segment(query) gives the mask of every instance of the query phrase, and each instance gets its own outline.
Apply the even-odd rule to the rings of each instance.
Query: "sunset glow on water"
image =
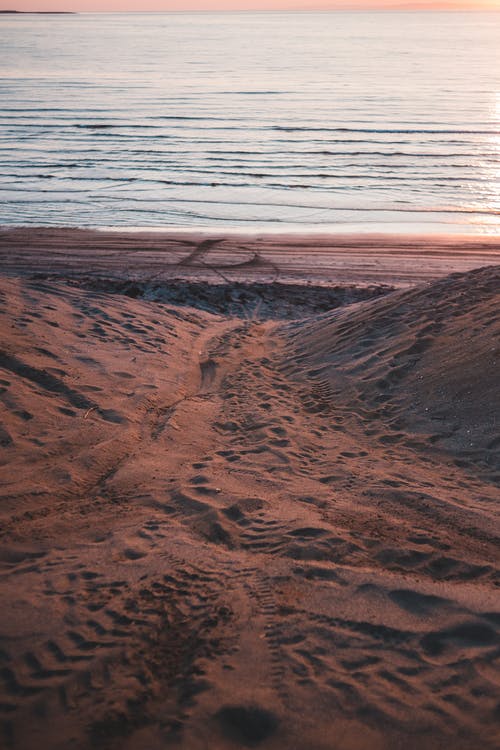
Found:
[[[208,13],[202,14],[92,14],[61,16],[3,16],[0,20],[2,45],[0,139],[0,223],[6,225],[42,225],[138,227],[233,227],[241,229],[393,230],[498,233],[500,226],[500,13],[256,13],[240,14]]]

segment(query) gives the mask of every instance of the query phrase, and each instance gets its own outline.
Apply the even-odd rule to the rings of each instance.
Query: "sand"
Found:
[[[2,477],[0,560],[2,607],[0,618],[0,746],[22,750],[159,749],[379,750],[498,748],[500,628],[498,522],[500,447],[498,381],[500,270],[498,242],[482,239],[452,240],[364,238],[288,238],[256,238],[99,234],[69,230],[13,230],[0,233],[3,273],[0,277],[2,345],[0,355]],[[322,246],[317,260],[305,262],[305,243]],[[247,267],[231,268],[251,254]]]
[[[243,281],[281,282],[329,284],[337,283],[362,285],[376,283],[401,287],[438,278],[447,274],[500,263],[500,239],[491,236],[348,235],[250,235],[180,232],[108,232],[73,229],[45,228],[0,229],[0,263],[3,270],[52,272],[74,276],[90,275],[156,283],[170,281],[175,278],[205,280],[213,283]]]

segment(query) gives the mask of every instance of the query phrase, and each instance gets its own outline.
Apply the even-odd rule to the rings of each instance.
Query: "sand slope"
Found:
[[[294,322],[248,320],[51,281],[2,278],[2,476],[0,563],[2,594],[0,671],[2,743],[11,748],[194,748],[295,748],[302,750],[371,750],[497,747],[498,741],[500,610],[498,599],[498,402],[493,396],[497,380],[499,270],[493,267]]]
[[[491,466],[493,480],[500,480],[500,474],[493,473],[500,468],[499,426],[500,422],[499,378],[500,364],[500,323],[499,306],[500,272],[497,266],[451,276],[425,287],[389,295],[381,299],[327,314],[310,321],[294,323],[288,329],[288,372],[298,374],[314,393],[319,393],[318,408],[342,404],[370,420],[381,418],[392,433],[381,440],[394,444],[401,441],[415,445],[433,444],[436,449],[448,450],[462,458],[456,462],[463,467],[474,460],[485,467]]]

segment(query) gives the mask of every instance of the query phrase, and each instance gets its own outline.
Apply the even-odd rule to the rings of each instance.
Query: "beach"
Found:
[[[61,274],[77,278],[96,278],[159,283],[180,279],[217,283],[245,281],[270,283],[274,281],[324,285],[340,284],[409,286],[451,273],[499,263],[500,239],[494,235],[371,234],[366,232],[354,234],[286,233],[261,234],[218,231],[103,231],[63,228],[26,227],[0,229],[0,260],[4,271]]]
[[[320,0],[321,10],[283,10],[284,0],[232,0],[144,5],[82,1],[66,13],[4,13],[0,16],[2,103],[0,110],[0,578],[0,750],[498,750],[500,693],[499,512],[500,458],[499,342],[500,338],[500,15],[463,3],[463,11],[443,12],[435,1],[389,11],[390,0],[364,0],[352,11],[341,0]]]
[[[0,571],[2,577],[0,743],[7,748],[150,750],[260,747],[266,750],[376,750],[498,747],[499,635],[498,491],[500,468],[498,377],[500,277],[500,240],[485,236],[246,234],[187,232],[115,232],[33,227],[0,231],[2,455]]]

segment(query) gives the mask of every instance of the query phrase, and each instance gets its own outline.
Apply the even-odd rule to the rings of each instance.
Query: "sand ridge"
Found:
[[[226,315],[51,279],[10,276],[2,278],[2,448],[1,556],[2,600],[0,669],[2,742],[12,748],[232,748],[363,749],[496,747],[499,678],[498,535],[498,400],[491,399],[497,370],[499,268],[485,268],[290,322],[270,317]],[[468,360],[462,356],[464,339],[470,343]]]

